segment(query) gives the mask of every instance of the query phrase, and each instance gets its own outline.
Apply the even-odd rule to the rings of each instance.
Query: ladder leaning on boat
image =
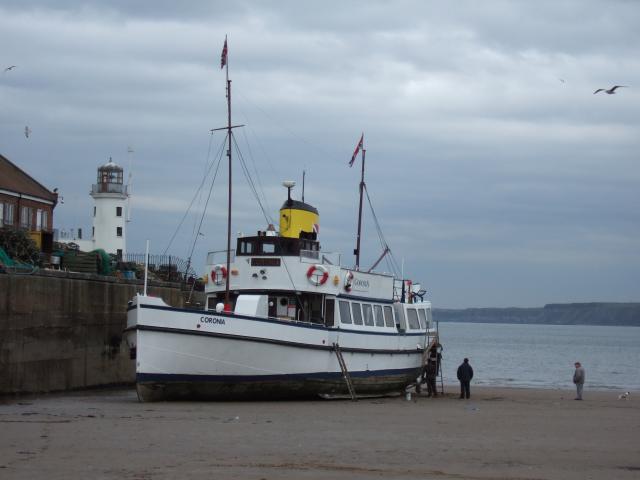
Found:
[[[333,343],[333,347],[335,352],[346,384],[351,397],[352,401],[357,401],[357,396],[352,382],[351,377],[347,369],[340,347],[338,343]]]

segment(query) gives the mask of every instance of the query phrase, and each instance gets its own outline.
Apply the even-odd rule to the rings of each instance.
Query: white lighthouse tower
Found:
[[[92,186],[91,195],[94,199],[92,242],[95,248],[103,249],[108,253],[116,254],[121,259],[126,252],[126,238],[127,200],[128,194],[127,187],[123,182],[123,168],[116,164],[110,157],[109,162],[99,167],[97,173],[97,183]]]

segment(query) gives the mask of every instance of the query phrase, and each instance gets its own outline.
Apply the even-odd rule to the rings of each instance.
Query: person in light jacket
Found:
[[[577,395],[575,400],[582,400],[583,387],[585,380],[585,372],[584,367],[582,367],[580,362],[574,362],[575,369],[573,377],[573,382],[576,386]]]
[[[470,382],[473,377],[473,370],[469,362],[468,358],[465,358],[462,364],[458,367],[457,372],[457,377],[460,382],[461,388],[461,393],[459,398],[461,399],[465,398],[470,399]]]

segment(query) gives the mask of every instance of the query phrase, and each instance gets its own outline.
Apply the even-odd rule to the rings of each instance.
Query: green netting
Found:
[[[106,253],[103,249],[96,249],[90,253],[96,253],[100,256],[99,267],[99,273],[103,275],[110,275],[112,272],[111,259],[110,255]]]

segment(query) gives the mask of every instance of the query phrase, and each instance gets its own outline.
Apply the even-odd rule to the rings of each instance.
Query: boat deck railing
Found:
[[[341,258],[341,254],[336,252],[324,252],[316,250],[300,250],[299,259],[301,263],[331,265],[340,266]],[[218,251],[212,251],[207,253],[207,265],[222,264],[226,263],[227,250],[220,250]],[[231,262],[235,262],[236,251],[234,248],[231,252]]]
[[[326,265],[333,265],[340,266],[341,254],[336,252],[324,252],[316,250],[300,250],[300,255],[299,255],[301,263],[318,263]]]
[[[226,264],[227,254],[227,249],[223,250],[215,251],[208,252],[207,257],[207,265],[220,264]],[[235,254],[236,250],[232,248],[231,253],[231,262],[235,262]]]

